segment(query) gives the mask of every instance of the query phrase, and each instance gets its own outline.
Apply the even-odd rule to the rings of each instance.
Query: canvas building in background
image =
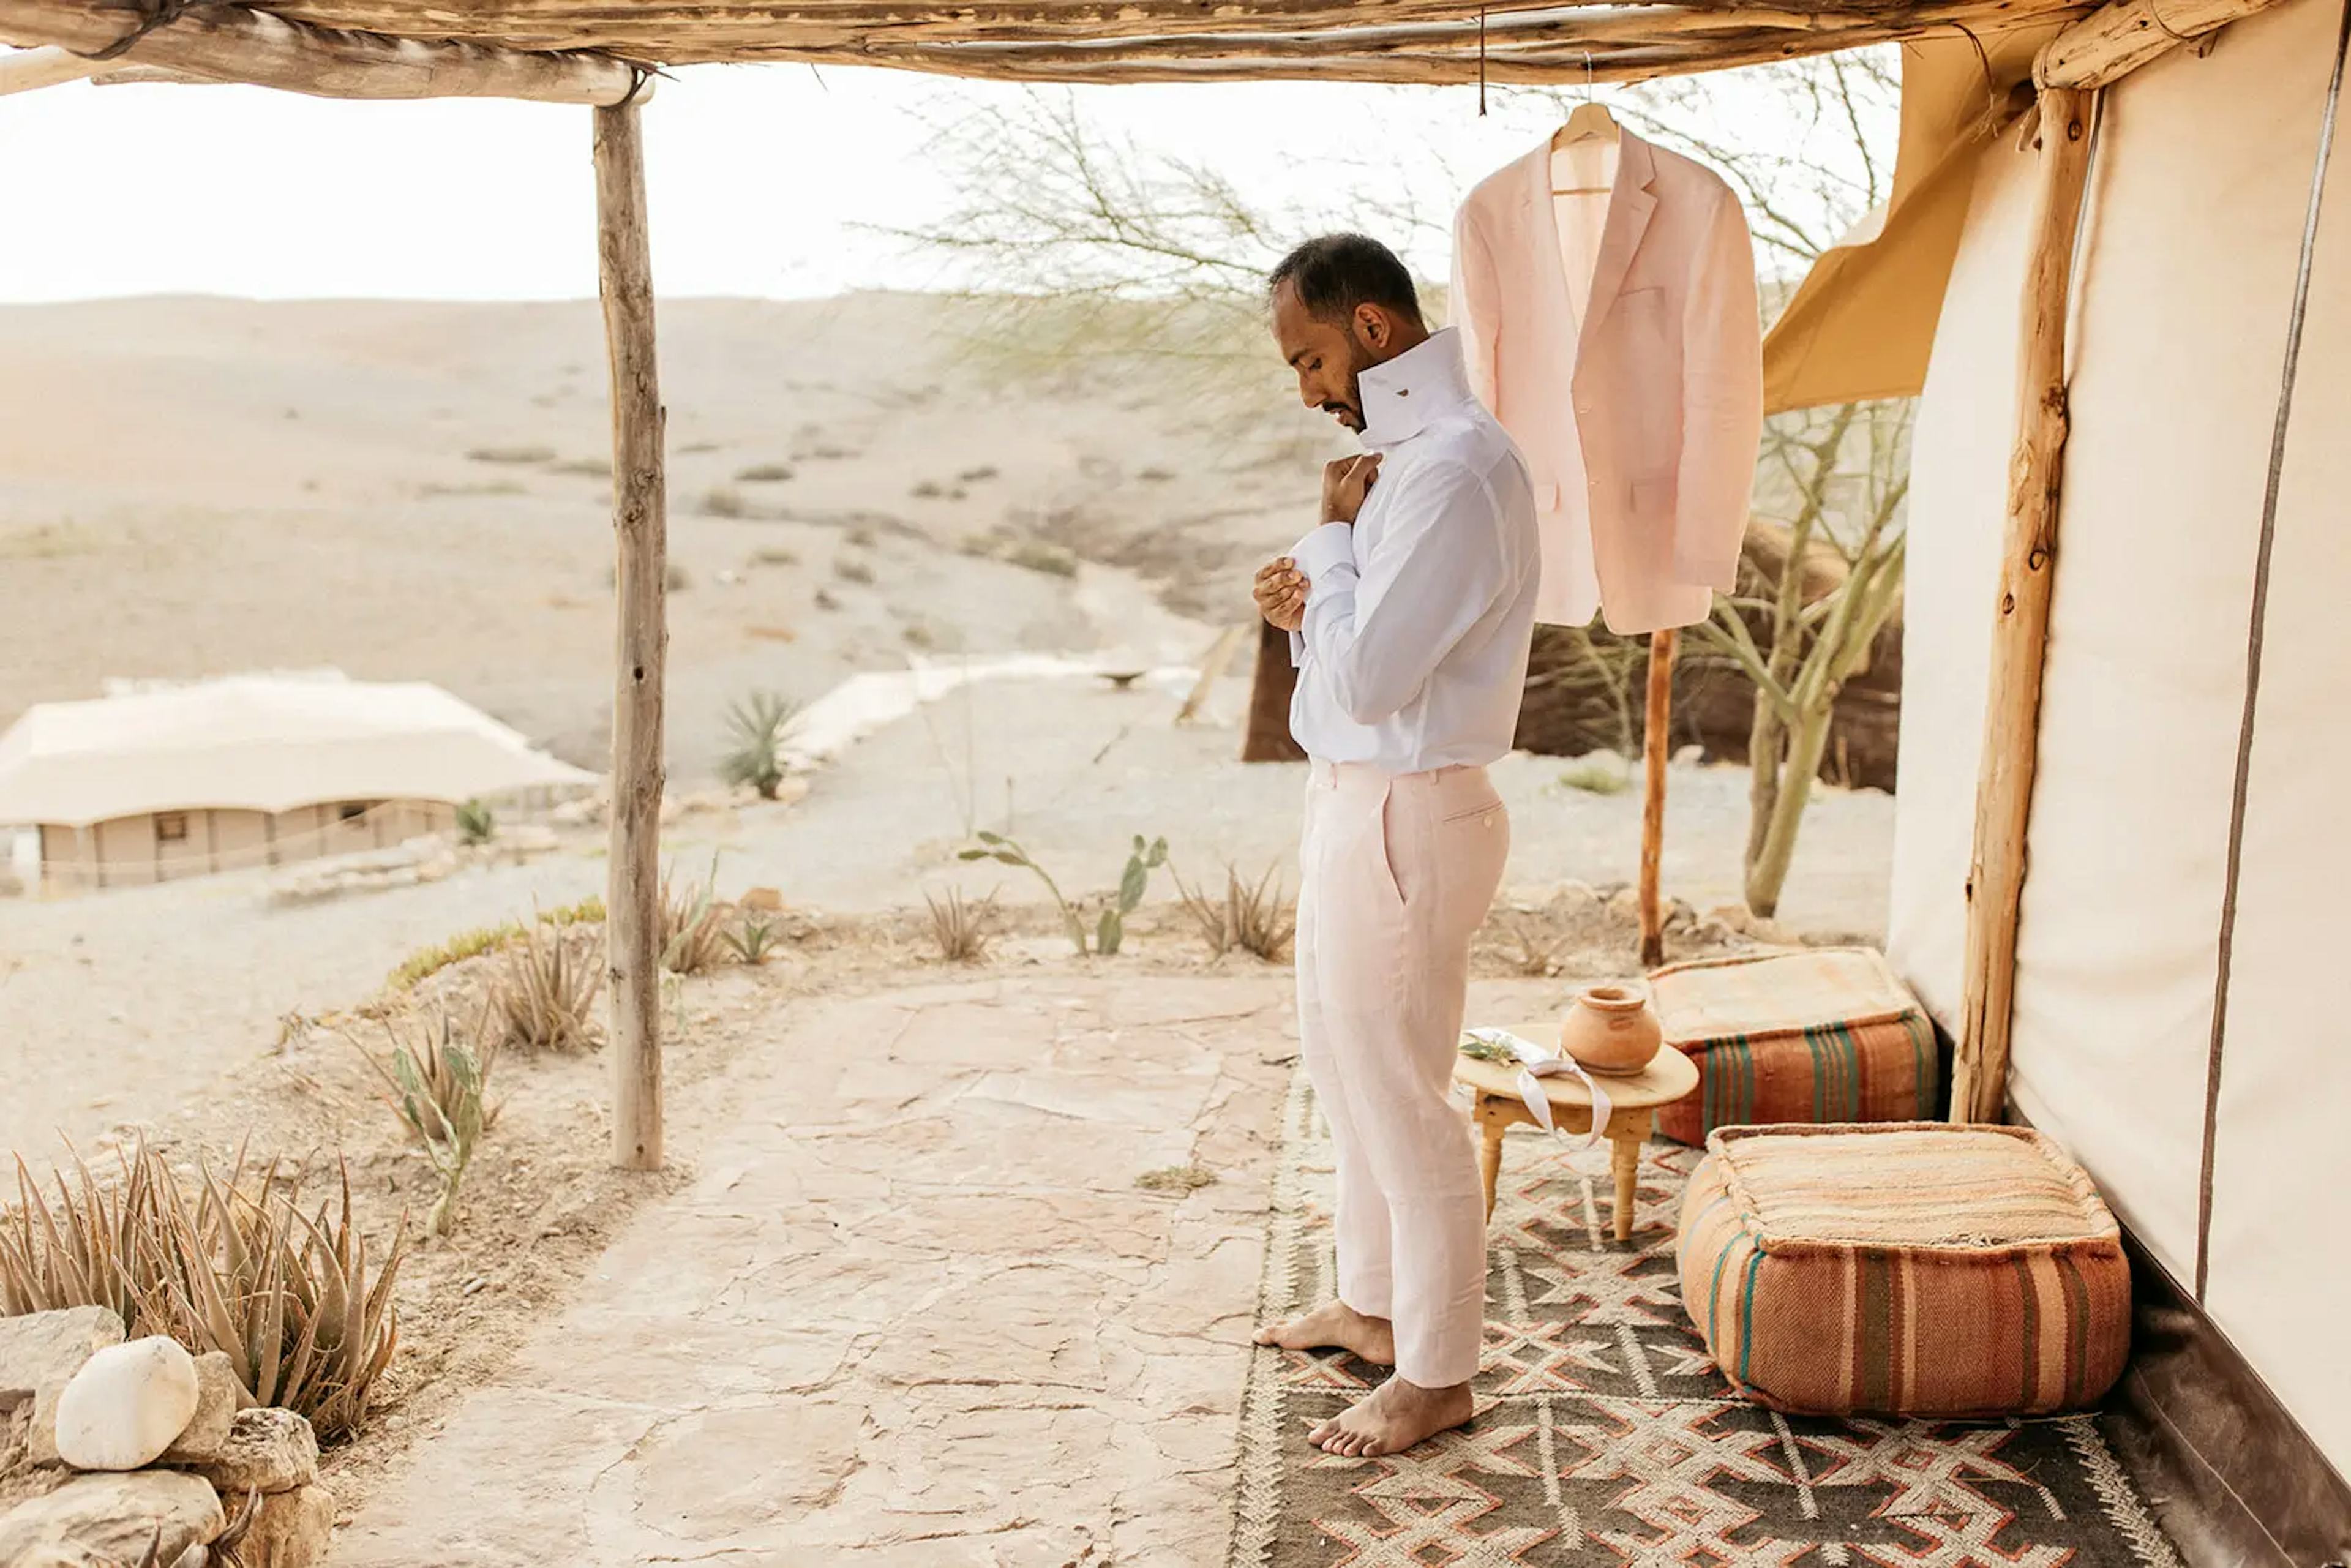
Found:
[[[37,705],[0,738],[0,823],[37,831],[43,891],[70,892],[142,883],[380,848],[451,827],[459,803],[593,784],[594,776],[532,748],[523,737],[433,685],[356,683],[329,674],[248,676],[136,690],[92,701]]]

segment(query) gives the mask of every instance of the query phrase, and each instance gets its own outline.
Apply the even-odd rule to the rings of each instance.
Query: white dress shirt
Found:
[[[1291,639],[1299,674],[1291,710],[1292,735],[1312,758],[1403,774],[1493,762],[1511,750],[1528,664],[1540,570],[1540,545],[1529,472],[1510,439],[1469,390],[1456,331],[1449,329],[1359,376],[1366,449],[1384,455],[1376,477],[1354,525],[1325,524],[1299,542],[1291,555],[1311,586],[1302,627]]]

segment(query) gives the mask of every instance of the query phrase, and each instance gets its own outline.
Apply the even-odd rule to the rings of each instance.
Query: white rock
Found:
[[[95,1354],[67,1385],[57,1408],[57,1451],[66,1464],[83,1470],[126,1471],[148,1466],[166,1450],[195,1416],[200,1400],[200,1381],[193,1357],[172,1339],[157,1336],[104,1349]]]

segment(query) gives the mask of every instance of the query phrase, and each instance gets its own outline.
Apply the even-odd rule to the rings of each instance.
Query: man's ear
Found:
[[[1353,314],[1353,325],[1356,336],[1364,345],[1375,350],[1384,351],[1390,346],[1394,335],[1393,325],[1380,308],[1369,302],[1358,304]]]

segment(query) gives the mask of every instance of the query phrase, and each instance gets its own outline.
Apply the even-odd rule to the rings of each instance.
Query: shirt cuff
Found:
[[[1292,550],[1292,559],[1308,580],[1310,591],[1320,587],[1323,579],[1339,567],[1354,568],[1353,528],[1346,524],[1330,523],[1318,528],[1302,538]]]
[[[1302,669],[1305,660],[1306,643],[1302,632],[1292,631],[1288,633],[1293,669]]]

